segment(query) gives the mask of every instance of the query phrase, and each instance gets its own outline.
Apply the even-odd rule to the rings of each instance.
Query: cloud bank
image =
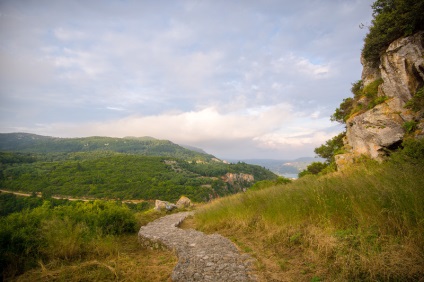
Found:
[[[30,2],[17,0],[0,2],[0,132],[24,131],[55,136],[71,137],[99,135],[112,136],[150,136],[199,147],[222,158],[289,158],[314,155],[313,149],[342,130],[341,126],[331,123],[328,118],[342,100],[349,95],[350,83],[360,78],[359,56],[365,31],[360,29],[358,24],[370,22],[371,0],[311,1],[192,1],[44,1]]]

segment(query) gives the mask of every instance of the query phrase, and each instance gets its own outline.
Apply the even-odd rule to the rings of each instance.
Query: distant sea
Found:
[[[285,173],[283,174],[280,175],[287,178],[292,178],[296,179],[298,178],[298,174]]]

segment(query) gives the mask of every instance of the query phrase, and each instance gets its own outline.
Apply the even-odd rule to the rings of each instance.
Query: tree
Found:
[[[314,152],[319,156],[326,159],[326,161],[328,164],[334,161],[334,157],[343,147],[343,139],[347,133],[343,132],[329,140],[327,140],[325,144],[324,144],[319,147],[315,148]]]
[[[354,102],[354,99],[349,97],[350,98],[345,98],[342,103],[341,103],[339,108],[336,109],[334,114],[330,117],[331,121],[336,121],[344,124],[349,117],[352,111]]]
[[[327,168],[329,164],[320,162],[314,162],[309,165],[308,165],[306,169],[299,173],[299,178],[309,174],[318,174],[326,168]]]
[[[372,26],[370,26],[369,31],[364,40],[364,46],[362,50],[362,54],[365,59],[376,66],[379,64],[381,55],[387,48],[391,42],[403,36],[409,36],[416,32],[424,29],[424,1],[420,0],[377,0],[372,4],[373,14]]]

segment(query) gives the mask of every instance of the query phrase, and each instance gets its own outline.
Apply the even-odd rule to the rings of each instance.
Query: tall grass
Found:
[[[152,210],[136,213],[123,204],[115,202],[98,201],[73,203],[69,205],[53,207],[48,201],[44,201],[42,206],[32,209],[28,209],[0,218],[0,281],[164,281],[168,279],[176,261],[175,255],[170,251],[160,251],[156,252],[142,249],[138,242],[136,231],[141,226],[165,214]]]
[[[196,216],[197,227],[210,233],[217,231],[231,237],[243,248],[257,257],[259,262],[258,266],[264,280],[291,281],[305,281],[325,279],[337,280],[400,281],[415,281],[424,278],[424,164],[421,160],[415,163],[403,160],[391,161],[382,164],[369,160],[362,160],[359,164],[345,171],[321,177],[307,176],[292,183],[257,191],[253,191],[218,200],[200,210]]]

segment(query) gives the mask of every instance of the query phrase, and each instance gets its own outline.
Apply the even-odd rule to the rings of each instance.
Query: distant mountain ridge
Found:
[[[180,159],[189,160],[209,161],[216,158],[200,149],[194,150],[176,144],[168,140],[161,140],[150,137],[126,137],[122,138],[108,137],[102,137],[98,136],[77,138],[62,138],[38,135],[27,133],[0,133],[0,151],[24,152],[39,153],[65,153],[80,152],[109,151],[123,153],[136,154],[148,156],[160,156],[175,157]]]

